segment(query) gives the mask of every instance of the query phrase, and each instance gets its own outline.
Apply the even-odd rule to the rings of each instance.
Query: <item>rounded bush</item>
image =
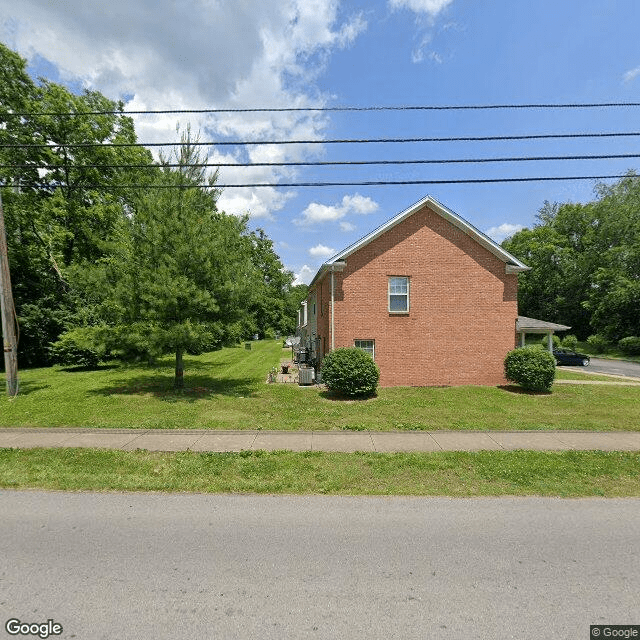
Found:
[[[326,355],[322,362],[322,379],[329,390],[351,397],[357,397],[370,396],[375,394],[380,375],[378,367],[368,353],[358,348],[339,348]]]
[[[568,349],[575,351],[577,348],[578,340],[575,335],[570,334],[565,336],[562,340],[562,347]]]
[[[97,366],[101,356],[100,352],[94,346],[91,339],[91,331],[85,327],[68,331],[62,334],[59,339],[51,345],[50,350],[52,360],[57,363],[68,366],[75,366],[89,368],[93,368]]]
[[[527,390],[536,391],[550,391],[555,377],[556,367],[555,359],[549,352],[533,347],[525,347],[516,349],[508,353],[504,361],[505,371],[505,377],[509,380],[518,384]]]
[[[587,343],[592,350],[597,354],[602,353],[607,349],[608,345],[606,339],[602,336],[596,334],[594,335],[590,335],[587,339]]]
[[[618,341],[618,346],[623,353],[627,355],[640,355],[640,337],[633,336],[629,336],[622,339]]]
[[[553,348],[556,349],[564,346],[561,342],[560,338],[553,333],[552,338]],[[545,334],[540,340],[540,344],[544,350],[548,350],[548,338]]]

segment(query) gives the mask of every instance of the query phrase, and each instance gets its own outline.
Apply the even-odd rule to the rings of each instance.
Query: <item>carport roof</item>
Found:
[[[570,326],[544,321],[523,316],[518,316],[516,324],[516,331],[519,332],[542,333],[567,330],[571,328]]]

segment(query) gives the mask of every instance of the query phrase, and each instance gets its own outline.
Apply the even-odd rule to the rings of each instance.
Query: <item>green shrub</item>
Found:
[[[595,353],[602,353],[608,348],[608,342],[603,336],[595,334],[597,335],[592,335],[587,338],[587,343],[590,347]]]
[[[329,390],[351,397],[360,397],[374,395],[379,381],[379,369],[369,354],[360,349],[354,347],[337,349],[326,355],[322,362],[322,379]]]
[[[578,341],[577,336],[569,334],[562,339],[562,347],[568,349],[575,351],[577,347]]]
[[[557,349],[561,347],[561,342],[559,337],[554,334],[552,336],[553,349]],[[540,343],[546,351],[548,349],[548,338],[546,334],[541,338]]]
[[[626,355],[640,355],[640,337],[630,336],[619,340],[618,345],[619,349]]]
[[[68,366],[77,366],[89,368],[96,367],[98,363],[104,354],[95,345],[93,327],[79,328],[70,330],[62,334],[59,339],[50,346],[51,359],[56,363]]]
[[[509,380],[518,384],[527,390],[538,391],[550,391],[555,377],[556,365],[555,360],[549,352],[535,347],[522,347],[508,353],[504,361],[505,377]]]

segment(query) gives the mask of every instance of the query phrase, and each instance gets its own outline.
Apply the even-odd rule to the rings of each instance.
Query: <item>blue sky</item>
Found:
[[[635,0],[527,1],[509,0],[380,0],[373,2],[326,0],[154,0],[98,2],[94,0],[0,0],[0,40],[31,61],[31,71],[77,87],[95,88],[114,99],[127,96],[129,109],[327,106],[468,105],[472,104],[640,102],[640,4]],[[594,183],[588,181],[511,184],[243,189],[225,189],[220,204],[230,214],[250,213],[252,226],[266,229],[286,267],[308,282],[322,261],[429,193],[499,242],[508,231],[533,224],[543,201],[586,201],[592,198]],[[370,138],[505,135],[638,130],[639,108],[577,110],[438,111],[216,115],[191,117],[191,125],[206,140]],[[320,144],[291,146],[211,147],[210,159],[222,162],[336,160],[441,159],[515,156],[636,153],[640,144],[637,138],[612,139],[347,145]],[[540,176],[619,174],[638,167],[638,159],[623,160],[347,167],[223,169],[220,182],[265,182],[462,179]],[[185,126],[187,116],[136,117],[140,142],[174,141],[176,121]]]

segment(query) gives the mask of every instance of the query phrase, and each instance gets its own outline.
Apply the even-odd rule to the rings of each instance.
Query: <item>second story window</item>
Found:
[[[390,313],[408,313],[410,308],[409,299],[409,277],[399,277],[395,276],[389,278],[388,291],[388,309]]]

